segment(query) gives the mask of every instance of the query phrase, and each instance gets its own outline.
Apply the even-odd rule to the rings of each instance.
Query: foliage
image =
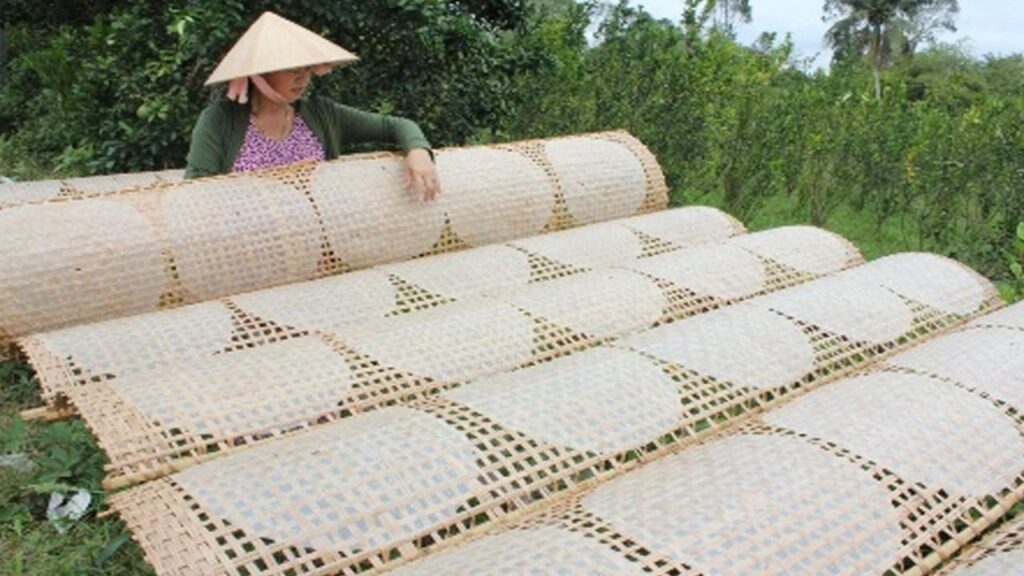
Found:
[[[506,121],[501,137],[516,138],[625,127],[651,147],[660,160],[676,202],[716,202],[746,221],[777,198],[792,198],[790,221],[830,226],[834,214],[855,210],[869,215],[877,230],[896,230],[890,250],[931,250],[957,257],[996,279],[1009,277],[1001,251],[1024,209],[1019,191],[1024,170],[1024,142],[1021,138],[1024,92],[1009,79],[1018,58],[972,60],[944,46],[925,50],[893,70],[888,98],[878,102],[865,87],[871,70],[851,65],[811,75],[800,71],[787,42],[767,37],[753,47],[744,47],[711,26],[707,5],[690,0],[680,28],[622,3],[608,9],[597,28],[597,45],[587,46],[584,34],[597,12],[584,5],[542,15],[526,39],[532,51],[549,55],[539,72],[515,82],[519,113]]]
[[[38,383],[31,368],[25,363],[12,360],[0,361],[0,407],[27,408],[38,397]]]
[[[116,6],[126,4],[125,0],[4,0],[0,7],[0,27],[15,23],[29,24],[34,27],[54,30],[64,25],[82,24],[87,22],[97,15],[109,13]]]
[[[712,0],[708,3],[713,5],[714,14],[713,18],[715,27],[724,32],[731,35],[734,30],[734,23],[737,21],[748,23],[752,21],[752,8],[749,0]]]
[[[959,10],[958,0],[825,0],[824,7],[827,19],[836,20],[826,34],[826,38],[835,50],[835,57],[841,60],[857,55],[865,55],[873,73],[875,100],[881,100],[880,70],[901,53],[912,52],[918,43],[934,38],[934,31],[939,28],[955,30],[953,17]]]
[[[442,0],[374,0],[334,3],[299,0],[285,4],[268,1],[178,0],[166,3],[131,1],[101,3],[106,8],[85,24],[62,23],[51,32],[40,33],[37,20],[26,16],[5,26],[11,57],[6,74],[9,78],[0,89],[0,124],[22,154],[53,158],[51,168],[65,174],[107,173],[182,166],[192,125],[211,94],[201,85],[227,48],[261,12],[269,8],[330,37],[362,56],[362,62],[330,77],[320,89],[355,106],[417,118],[438,145],[462,143],[482,128],[495,128],[500,117],[508,114],[508,81],[532,61],[503,37],[523,25],[527,7],[519,0],[481,0],[461,2]]]
[[[0,365],[0,455],[17,454],[28,462],[28,469],[11,466],[0,466],[0,574],[95,574],[128,575],[151,573],[150,569],[142,559],[140,550],[123,536],[125,530],[120,522],[112,520],[98,521],[90,517],[103,505],[105,495],[100,485],[105,461],[86,427],[79,421],[41,425],[24,423],[16,412],[39,402],[35,377],[28,365],[17,361],[2,361]],[[66,533],[60,535],[46,518],[45,512],[50,493],[54,491],[67,492],[82,488],[93,494],[93,501],[85,519],[70,526]]]
[[[1011,297],[1013,301],[1019,300],[1024,298],[1024,220],[1018,224],[1015,235],[1008,250],[1006,255],[1009,269],[1011,273]]]
[[[350,5],[306,1],[294,16],[305,14],[317,21],[338,23],[326,32],[361,55],[361,63],[330,76],[326,87],[328,93],[343,101],[371,110],[414,117],[436,145],[463,144],[480,130],[497,129],[498,121],[510,113],[508,94],[510,79],[531,66],[531,58],[516,46],[503,40],[503,32],[513,36],[525,17],[525,7],[518,2],[472,2],[459,9],[460,4],[433,0],[374,0],[358,2],[360,17],[354,16]]]

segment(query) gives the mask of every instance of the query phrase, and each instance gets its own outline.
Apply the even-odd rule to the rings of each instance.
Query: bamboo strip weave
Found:
[[[404,315],[483,294],[494,294],[604,268],[613,264],[649,258],[689,246],[719,241],[744,231],[740,223],[719,210],[702,207],[686,207],[570,229],[521,240],[376,267],[307,282],[277,287],[184,307],[63,329],[24,338],[19,343],[39,375],[43,400],[54,405],[68,389],[93,382],[121,379],[174,364],[200,361],[232,350],[260,346],[308,329],[335,333],[354,323]],[[816,249],[811,241],[804,247],[763,243],[767,257],[789,259],[797,268],[806,267]],[[842,246],[830,245],[843,264],[846,260]],[[824,241],[812,232],[810,240]]]
[[[390,565],[480,531],[511,514],[531,510],[575,489],[658,457],[689,438],[866,365],[871,360],[946,329],[998,304],[996,293],[986,280],[950,261],[930,255],[912,254],[890,257],[799,286],[657,328],[543,364],[487,377],[426,399],[370,412],[248,449],[118,494],[111,500],[160,574],[188,573],[193,562],[207,562],[213,573],[281,574],[297,571],[319,574],[352,574]]]
[[[999,327],[966,328],[924,343],[859,373],[814,389],[737,427],[730,427],[696,445],[680,445],[678,451],[465,542],[395,570],[395,576],[531,573],[649,574],[802,575],[924,574],[957,551],[1024,496],[1024,422],[1019,382],[1024,365],[1024,333]],[[943,570],[941,574],[1002,576],[1019,572],[1024,562],[1024,521],[998,531]],[[1018,314],[1024,302],[1006,311]]]
[[[0,207],[0,223],[8,249],[0,253],[0,346],[22,336],[88,322],[149,312],[289,283],[308,280],[377,264],[515,239],[545,232],[665,209],[668,193],[657,161],[641,143],[623,131],[588,135],[438,151],[437,164],[445,192],[434,202],[417,202],[405,188],[404,160],[393,154],[360,155],[318,164],[302,163],[272,170],[173,183],[142,190],[129,190]]]
[[[1018,576],[1024,572],[1024,516],[1008,522],[985,536],[983,540],[967,547],[951,562],[944,565],[938,573],[944,576]]]
[[[800,283],[860,262],[859,253],[842,239],[819,229],[793,226],[667,253],[627,264],[527,286],[486,297],[469,298],[413,314],[370,320],[328,332],[323,326],[299,327],[274,342],[147,372],[131,378],[95,383],[67,390],[68,399],[95,434],[110,460],[110,486],[148,479],[193,465],[195,459],[261,443],[271,438],[385,405],[417,398],[477,377],[540,362],[634,331]],[[781,251],[796,268],[766,257]],[[274,320],[263,315],[256,323],[266,325]]]
[[[120,191],[152,188],[163,183],[183,181],[184,177],[184,170],[163,170],[144,172],[115,174],[55,180],[42,180],[6,183],[0,184],[0,208],[28,202],[37,202],[62,198],[72,198]]]
[[[1020,306],[1010,306],[978,318],[970,323],[971,326],[988,327],[1000,327],[1019,330],[1024,330],[1024,309]]]

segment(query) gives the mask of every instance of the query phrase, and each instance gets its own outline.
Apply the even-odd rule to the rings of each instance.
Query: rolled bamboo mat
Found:
[[[1024,365],[1024,333],[1005,328],[966,328],[895,355],[872,368],[822,386],[743,423],[652,462],[500,526],[485,535],[448,548],[391,572],[397,576],[446,575],[497,575],[518,573],[727,575],[809,575],[924,574],[932,569],[1024,497],[1024,395],[1019,391]],[[1003,530],[944,574],[1018,574],[1024,565],[1024,521]]]
[[[981,541],[966,547],[954,561],[944,565],[938,573],[944,576],[1019,576],[1024,573],[1024,517],[1019,517],[989,534]]]
[[[16,182],[0,184],[0,208],[28,202],[36,202],[62,198],[73,198],[132,189],[143,189],[153,187],[162,183],[183,181],[184,170],[163,170],[146,172],[126,173],[55,180],[47,180]]]
[[[406,191],[404,159],[390,153],[355,156],[319,164],[297,164],[278,169],[169,184],[150,189],[91,194],[81,197],[0,207],[0,228],[5,231],[6,249],[0,255],[0,344],[28,334],[84,323],[142,313],[314,278],[382,263],[509,240],[544,232],[664,209],[667,204],[667,190],[657,161],[641,143],[623,131],[489,146],[440,150],[436,159],[444,191],[436,202],[418,202]]]
[[[101,380],[121,379],[172,364],[206,359],[233,350],[267,344],[293,333],[314,330],[335,334],[345,326],[367,320],[381,320],[439,306],[481,294],[494,294],[598,269],[614,264],[648,258],[698,244],[719,241],[744,231],[741,223],[715,208],[686,207],[564,230],[505,244],[497,244],[376,267],[302,283],[292,284],[162,311],[82,325],[26,337],[18,342],[39,374],[43,399],[52,404],[69,388]],[[805,243],[793,247],[792,258],[797,270],[813,264],[815,255],[830,250],[845,265],[844,242],[811,230]],[[762,249],[770,257],[787,248],[765,235]],[[825,241],[828,248],[815,248],[813,241]],[[788,236],[801,233],[799,228],[792,228]]]
[[[1018,306],[1010,306],[979,318],[971,322],[971,326],[994,327],[1002,327],[1020,330],[1024,330],[1024,307]]]
[[[67,399],[94,432],[110,461],[108,486],[112,487],[165,475],[229,451],[384,405],[420,397],[483,375],[540,362],[633,331],[790,286],[861,262],[857,251],[837,235],[809,227],[793,226],[675,251],[611,267],[474,298],[467,298],[414,313],[334,326],[317,320],[323,303],[316,303],[301,314],[291,308],[291,317],[308,319],[261,346],[246,346],[202,360],[192,359],[130,376],[65,389]],[[265,326],[282,324],[271,308],[252,322]],[[767,256],[786,251],[789,266]]]
[[[396,563],[493,526],[490,522],[538,508],[542,503],[661,455],[698,434],[866,365],[869,361],[961,322],[998,304],[990,283],[954,262],[922,253],[888,258],[769,295],[665,325],[523,369],[488,376],[435,395],[334,422],[244,450],[116,494],[110,501],[131,529],[158,573],[351,574]],[[661,514],[655,507],[644,507],[649,514]]]

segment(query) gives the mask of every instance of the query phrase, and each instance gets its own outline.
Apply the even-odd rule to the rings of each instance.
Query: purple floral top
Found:
[[[269,138],[262,133],[251,118],[241,147],[232,168],[232,172],[243,172],[280,166],[304,160],[321,161],[325,159],[324,147],[300,116],[295,115],[292,130],[285,140],[279,142]]]

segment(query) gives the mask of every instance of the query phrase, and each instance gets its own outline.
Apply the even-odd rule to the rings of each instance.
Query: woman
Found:
[[[410,192],[424,200],[434,199],[440,190],[429,142],[415,123],[407,119],[364,112],[338,104],[326,98],[302,98],[314,74],[323,75],[338,65],[357,60],[356,56],[310,31],[271,12],[266,12],[243,34],[207,80],[206,85],[228,81],[227,99],[210,105],[202,113],[193,131],[185,177],[190,178],[280,166],[303,160],[323,160],[336,158],[347,145],[370,142],[385,143],[400,147],[404,151]]]

